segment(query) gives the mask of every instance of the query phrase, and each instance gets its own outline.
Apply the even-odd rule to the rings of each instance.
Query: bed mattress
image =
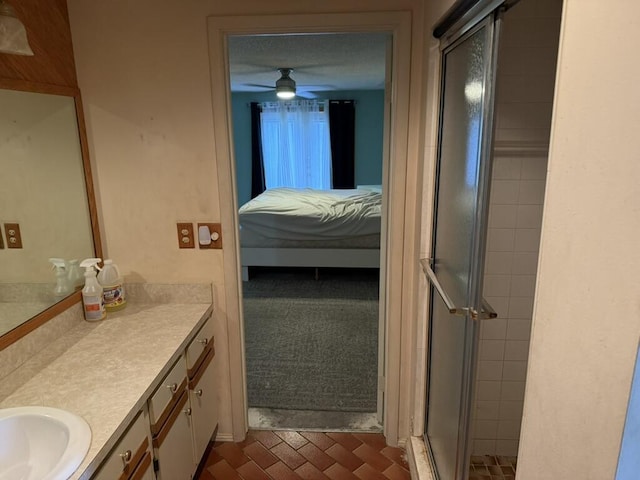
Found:
[[[281,241],[278,246],[284,246],[281,242],[323,242],[323,246],[328,246],[326,241],[337,241],[361,237],[362,242],[371,242],[371,237],[378,237],[378,247],[381,221],[381,196],[379,192],[354,189],[346,190],[328,190],[324,191],[309,189],[275,188],[267,190],[241,207],[239,213],[242,246],[248,246],[247,242],[254,243],[258,239],[263,242],[268,239]]]

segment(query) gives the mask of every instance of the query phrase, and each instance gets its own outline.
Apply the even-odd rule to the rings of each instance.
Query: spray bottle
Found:
[[[106,311],[104,305],[103,287],[98,282],[96,277],[99,269],[98,264],[102,260],[99,258],[92,258],[81,261],[80,266],[85,268],[85,284],[82,290],[82,296],[84,308],[84,313],[86,321],[98,321],[106,318]]]
[[[122,277],[118,268],[111,259],[105,259],[103,263],[104,264],[102,269],[97,276],[98,282],[103,286],[105,309],[109,312],[116,311],[122,309],[126,306],[126,300],[124,282]]]
[[[50,258],[49,260],[52,264],[52,268],[55,272],[56,280],[56,284],[53,290],[53,294],[58,297],[66,296],[72,293],[73,289],[68,281],[67,274],[67,265],[64,259],[58,258]]]

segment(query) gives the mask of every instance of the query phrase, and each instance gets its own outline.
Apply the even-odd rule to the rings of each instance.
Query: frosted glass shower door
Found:
[[[483,313],[481,291],[490,167],[488,156],[492,126],[494,17],[490,16],[443,50],[441,105],[432,259],[422,261],[431,286],[429,365],[426,422],[426,438],[440,480],[461,480],[467,478],[469,458],[469,417],[478,338],[478,319]]]

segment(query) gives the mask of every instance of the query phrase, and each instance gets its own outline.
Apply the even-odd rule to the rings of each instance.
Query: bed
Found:
[[[255,266],[379,268],[380,260],[381,194],[379,189],[366,187],[357,189],[325,190],[282,188],[269,189],[243,205],[239,210],[241,260],[243,280],[248,280],[248,266]]]

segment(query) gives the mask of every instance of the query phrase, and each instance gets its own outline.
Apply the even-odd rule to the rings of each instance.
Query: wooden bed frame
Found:
[[[380,268],[380,248],[367,249],[361,248],[349,249],[343,248],[278,248],[241,247],[242,281],[249,281],[248,266],[271,266],[304,267]]]

